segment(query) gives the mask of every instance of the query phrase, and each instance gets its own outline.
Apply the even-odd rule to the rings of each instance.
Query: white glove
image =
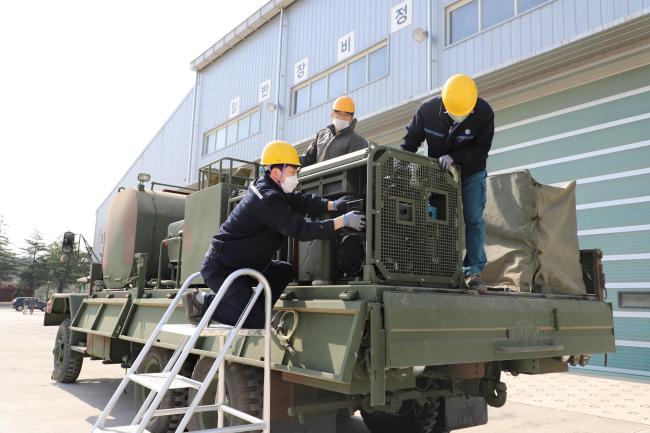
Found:
[[[348,227],[358,231],[365,229],[366,225],[366,218],[364,214],[358,211],[352,211],[347,213],[342,217],[344,217],[343,222],[344,227]]]
[[[452,157],[449,155],[443,155],[443,156],[439,158],[439,162],[443,169],[446,170],[450,170],[454,161]]]

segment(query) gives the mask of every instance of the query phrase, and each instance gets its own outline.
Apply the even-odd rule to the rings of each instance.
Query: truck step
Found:
[[[191,336],[197,327],[189,324],[166,324],[162,326],[161,332],[165,332],[180,335]],[[201,332],[201,336],[226,336],[233,328],[233,326],[218,324],[214,324],[207,327]],[[237,335],[246,336],[264,336],[264,329],[240,329]]]
[[[70,348],[71,350],[85,355],[86,353],[86,348],[85,346],[75,345],[71,345]]]
[[[129,373],[128,376],[130,380],[156,392],[160,392],[164,383],[171,373],[165,373],[161,372],[159,373],[147,373],[141,374]],[[198,389],[202,383],[180,375],[177,375],[174,379],[168,389],[176,389],[193,388]]]
[[[112,427],[94,428],[90,433],[133,433],[137,430],[138,426],[136,425],[129,425],[125,426],[118,426]],[[150,433],[146,428],[142,433]]]

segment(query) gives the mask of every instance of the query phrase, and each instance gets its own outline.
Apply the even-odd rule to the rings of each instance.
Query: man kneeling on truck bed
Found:
[[[293,278],[292,264],[272,259],[284,241],[286,236],[302,241],[333,238],[336,231],[344,227],[360,230],[365,228],[365,216],[359,212],[350,212],[336,218],[320,221],[306,221],[305,215],[317,216],[327,211],[341,211],[346,208],[346,197],[332,201],[313,195],[294,192],[298,184],[297,175],[301,165],[298,153],[292,145],[283,141],[272,141],[266,145],[262,153],[261,162],[265,167],[265,175],[257,179],[249,188],[244,198],[235,208],[213,237],[201,269],[201,273],[205,283],[215,293],[209,294],[198,291],[189,292],[183,295],[183,303],[189,322],[197,324],[228,275],[241,268],[250,268],[260,271],[268,280],[272,291],[273,305]],[[234,325],[250,300],[252,287],[256,285],[252,277],[239,277],[224,295],[212,318],[221,324]],[[242,327],[246,328],[264,328],[264,300],[262,295],[255,304]]]

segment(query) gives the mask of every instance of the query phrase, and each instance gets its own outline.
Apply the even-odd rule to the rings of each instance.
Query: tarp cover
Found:
[[[562,294],[586,294],[581,270],[577,232],[575,192],[575,182],[568,183],[561,187],[543,185],[535,181],[528,171],[489,176],[487,180],[487,202],[484,215],[486,226],[486,239],[485,248],[488,262],[481,275],[489,287],[499,287],[515,291]]]

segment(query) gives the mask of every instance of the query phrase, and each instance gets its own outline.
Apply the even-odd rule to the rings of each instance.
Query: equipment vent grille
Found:
[[[436,278],[453,278],[458,268],[459,262],[457,213],[459,197],[458,185],[436,164],[422,165],[389,156],[381,165],[381,176],[379,196],[380,200],[380,261],[393,280],[404,278],[410,280],[432,277]],[[432,218],[429,212],[430,197],[437,197],[437,219]]]

